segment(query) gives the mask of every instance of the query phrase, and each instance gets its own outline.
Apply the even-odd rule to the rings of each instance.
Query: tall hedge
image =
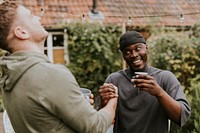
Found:
[[[99,24],[83,23],[85,24],[79,23],[75,23],[77,24],[69,24],[71,25],[64,27],[67,29],[68,39],[68,46],[70,63],[67,67],[72,71],[81,87],[85,87],[90,89],[94,92],[93,93],[97,92],[97,90],[104,82],[106,78],[110,73],[118,70],[122,68],[122,60],[121,55],[118,49],[118,44],[119,36],[121,35],[122,31],[121,32],[121,27],[115,26],[109,25],[111,26],[103,26]]]
[[[196,30],[184,31],[177,31],[169,29],[168,30],[164,29],[166,30],[159,31],[159,35],[154,32],[155,36],[153,40],[152,38],[149,42],[150,48],[150,62],[155,66],[162,69],[166,69],[172,71],[177,77],[183,86],[186,93],[189,94],[190,92],[189,88],[191,85],[190,81],[199,73],[200,73],[200,67],[199,69],[200,61],[200,41],[199,37],[197,37],[193,34],[197,31]]]

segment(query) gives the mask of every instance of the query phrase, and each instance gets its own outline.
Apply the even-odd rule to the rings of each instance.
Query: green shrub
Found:
[[[158,38],[153,39],[149,42],[150,48],[150,60],[151,64],[157,67],[162,69],[166,69],[172,71],[177,77],[183,86],[185,91],[187,95],[188,94],[190,93],[189,86],[190,88],[190,80],[192,80],[196,75],[196,74],[200,73],[200,68],[198,67],[200,64],[200,43],[199,38],[196,37],[190,34],[190,32],[179,32],[170,30],[168,31],[164,30],[163,33],[159,33],[159,35],[154,35]]]
[[[3,112],[4,109],[4,105],[3,105],[2,93],[1,93],[1,89],[0,89],[0,112]],[[6,51],[2,50],[2,49],[0,49],[0,56],[3,56],[4,54],[6,54]],[[0,71],[1,71],[1,70]],[[0,72],[1,73],[1,72]]]
[[[3,100],[1,94],[0,96],[0,112],[3,112],[4,110]]]
[[[196,84],[194,84],[193,88],[194,86],[194,88],[192,92],[193,100],[192,98],[191,106],[193,110],[192,109],[191,119],[190,119],[192,124],[190,125],[195,127],[191,130],[192,132],[190,133],[200,133],[200,105],[199,107],[200,103],[200,83]]]
[[[190,130],[191,132],[188,131],[188,133],[200,133],[200,105],[199,107],[200,103],[200,74],[198,74],[191,82],[191,105],[192,111],[191,116],[189,120],[188,125],[185,126],[185,129],[192,129]]]
[[[120,69],[122,68],[122,60],[121,55],[118,49],[118,40],[122,32],[121,33],[121,28],[117,26],[104,26],[97,24],[83,23],[85,24],[77,23],[75,24],[70,24],[70,26],[66,26],[67,31],[68,35],[68,46],[70,62],[69,66],[67,66],[72,72],[75,76],[77,80],[81,87],[85,87],[90,89],[95,93],[96,93],[98,88],[103,84],[105,79],[110,73]]]

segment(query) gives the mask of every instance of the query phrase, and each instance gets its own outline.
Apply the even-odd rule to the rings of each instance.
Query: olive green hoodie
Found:
[[[80,90],[75,78],[67,68],[61,65],[52,64],[44,54],[37,53],[33,52],[17,52],[8,56],[0,57],[0,87],[2,91],[4,104],[13,126],[16,133],[72,133],[76,132],[83,133],[105,133],[107,129],[111,124],[111,118],[106,112],[102,110],[97,112],[84,97]]]

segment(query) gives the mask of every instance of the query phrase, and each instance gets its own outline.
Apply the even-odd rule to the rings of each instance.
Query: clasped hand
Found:
[[[110,83],[105,83],[104,85],[100,87],[99,92],[100,95],[102,100],[101,107],[106,105],[110,99],[118,97],[118,88],[112,84]]]

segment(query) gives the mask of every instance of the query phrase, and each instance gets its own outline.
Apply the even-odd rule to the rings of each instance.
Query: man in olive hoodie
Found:
[[[10,54],[0,58],[0,87],[2,91],[4,104],[11,121],[13,127],[16,133],[73,133],[77,132],[82,133],[104,133],[111,124],[115,116],[115,112],[117,101],[117,88],[111,84],[106,84],[100,88],[110,88],[114,95],[110,95],[111,99],[105,107],[98,111],[96,111],[93,107],[84,97],[80,90],[80,88],[71,72],[64,66],[52,64],[48,59],[44,53],[44,42],[48,35],[47,31],[41,26],[40,17],[34,15],[26,8],[12,1],[7,1],[0,4],[0,48],[9,52]]]

